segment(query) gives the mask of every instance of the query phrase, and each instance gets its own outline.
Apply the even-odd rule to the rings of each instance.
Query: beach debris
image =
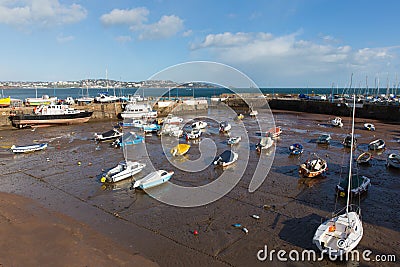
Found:
[[[193,235],[197,235],[196,236],[199,234],[197,230],[196,229],[193,231]]]
[[[89,161],[88,166],[92,166],[92,162],[90,162]]]
[[[114,212],[113,215],[118,218],[121,216],[116,212]]]
[[[267,205],[263,205],[263,208],[266,210],[275,210],[275,205],[269,205],[265,204]]]
[[[242,225],[238,223],[234,224],[231,226],[238,228],[242,227]]]
[[[255,219],[260,219],[260,216],[255,214],[251,215],[251,217]]]
[[[242,229],[243,233],[244,231],[247,235],[249,231],[248,230],[246,227],[243,227]]]

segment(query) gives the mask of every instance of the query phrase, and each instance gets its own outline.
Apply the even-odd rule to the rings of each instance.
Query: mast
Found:
[[[355,111],[355,105],[356,103],[355,98],[356,100],[355,91],[353,94],[353,103],[352,122],[351,142],[350,153],[349,168],[348,187],[347,197],[346,210],[346,215],[349,211],[350,196],[351,190],[352,170],[352,168],[353,150],[354,138],[354,131]],[[351,77],[350,87],[351,89],[353,73],[351,76]]]

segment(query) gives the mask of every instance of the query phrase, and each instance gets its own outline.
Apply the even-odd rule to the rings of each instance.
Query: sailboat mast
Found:
[[[352,119],[351,138],[350,154],[349,167],[348,187],[347,198],[346,209],[346,213],[350,212],[349,211],[350,197],[351,192],[352,176],[352,164],[353,154],[354,136],[354,132],[355,116],[356,96],[354,91],[353,96],[353,106]],[[351,88],[353,73],[351,76],[351,80],[350,87]]]

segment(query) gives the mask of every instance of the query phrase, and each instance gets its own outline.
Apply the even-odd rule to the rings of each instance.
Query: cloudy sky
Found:
[[[19,80],[25,81],[40,80],[52,81],[94,78],[104,78],[107,68],[109,78],[118,80],[131,81],[145,80],[154,74],[173,65],[190,61],[213,61],[229,65],[248,75],[260,87],[331,87],[332,83],[345,87],[353,73],[357,83],[364,85],[367,76],[371,88],[377,78],[384,84],[395,84],[398,73],[400,82],[400,39],[399,18],[400,2],[395,0],[368,1],[356,0],[260,0],[248,1],[220,0],[185,1],[163,0],[132,1],[124,0],[0,0],[0,81]]]

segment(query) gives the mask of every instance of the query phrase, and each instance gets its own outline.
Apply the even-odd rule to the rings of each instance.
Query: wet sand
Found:
[[[228,194],[217,201],[204,206],[193,208],[178,208],[161,203],[141,191],[129,190],[131,179],[109,186],[104,186],[99,182],[103,172],[113,167],[124,158],[122,150],[110,148],[109,143],[96,144],[92,139],[94,132],[103,132],[111,128],[113,122],[100,122],[38,129],[4,130],[0,132],[1,159],[0,172],[0,191],[22,195],[34,200],[51,212],[63,213],[122,247],[107,252],[123,262],[124,257],[114,254],[114,250],[125,251],[133,256],[137,253],[162,266],[249,266],[271,264],[270,262],[259,262],[255,254],[266,245],[271,249],[297,250],[314,249],[312,238],[321,220],[344,205],[343,199],[336,202],[335,185],[347,175],[349,150],[343,148],[341,142],[350,130],[350,118],[344,118],[344,129],[330,127],[329,121],[333,116],[283,111],[274,111],[275,124],[282,127],[283,134],[277,141],[275,155],[271,170],[260,188],[253,193],[248,192],[249,183],[260,156],[253,145],[259,141],[254,120],[246,116],[243,122],[249,132],[250,147],[238,147],[239,151],[249,150],[249,161],[244,176]],[[370,249],[375,254],[395,254],[399,259],[400,232],[400,202],[398,198],[400,171],[386,168],[386,158],[389,152],[400,152],[400,132],[398,126],[372,121],[377,129],[374,133],[362,129],[365,119],[356,119],[356,136],[359,144],[356,153],[367,150],[367,144],[376,138],[385,139],[388,148],[381,154],[375,153],[371,165],[358,168],[359,174],[370,176],[372,184],[368,194],[361,199],[364,229],[364,236],[357,249]],[[171,182],[181,185],[190,186],[203,185],[216,179],[222,171],[211,166],[198,173],[186,173],[171,165],[163,153],[158,136],[146,136],[146,148],[155,167],[176,170]],[[313,151],[328,160],[329,171],[322,179],[299,179],[298,166],[309,157]],[[49,142],[49,148],[41,152],[24,155],[13,155],[5,150],[13,144],[30,144],[34,140],[41,142]],[[224,119],[224,115],[218,115],[201,138],[213,138],[219,152],[227,148],[226,137],[218,133],[216,121]],[[333,266],[347,264],[326,259],[321,262],[291,262],[291,266]],[[296,142],[302,143],[306,152],[300,157],[289,157],[288,146]],[[318,146],[315,141],[320,133],[331,133],[333,140],[330,146]],[[198,145],[192,141],[192,147],[187,158],[191,160],[198,158]],[[249,230],[247,234],[231,225],[239,222]],[[15,258],[19,253],[10,251],[0,259]],[[224,172],[236,172],[241,165],[237,163]],[[269,161],[268,151],[263,151],[263,158]],[[168,190],[168,185],[162,185],[160,190]],[[275,260],[273,265],[286,265]],[[259,215],[260,219],[251,218],[253,214]],[[139,177],[147,175],[146,168]],[[193,235],[194,230],[199,231],[197,236]],[[362,262],[373,267],[373,263]],[[43,240],[50,239],[44,235]],[[134,153],[128,157],[136,157]]]

